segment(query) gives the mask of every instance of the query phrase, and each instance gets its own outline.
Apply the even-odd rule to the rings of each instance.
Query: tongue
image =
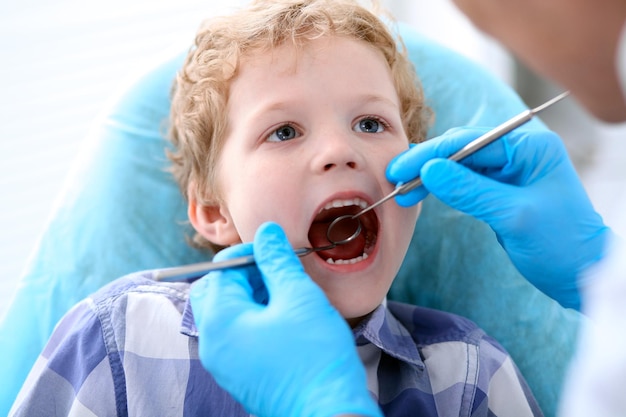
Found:
[[[324,251],[318,252],[323,259],[331,258],[336,260],[341,259],[352,259],[362,255],[365,247],[365,233],[361,233],[349,243],[339,245],[332,249]],[[330,244],[330,243],[326,235],[330,222],[314,222],[310,230],[308,237],[313,247],[322,247]],[[354,230],[346,232],[345,236],[352,234]]]

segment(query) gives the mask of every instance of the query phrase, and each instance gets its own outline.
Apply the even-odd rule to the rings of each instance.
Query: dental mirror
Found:
[[[346,244],[354,240],[362,231],[362,224],[358,217],[375,208],[399,194],[404,194],[422,185],[422,178],[418,177],[406,183],[399,183],[393,191],[378,201],[355,214],[339,216],[330,223],[326,232],[326,238],[330,244],[319,247],[304,247],[294,250],[298,256],[305,256],[311,253],[334,249],[336,246]],[[457,152],[452,155],[447,159],[458,161],[470,155],[516,128],[531,120],[537,114],[568,96],[570,92],[566,91],[537,107],[525,111],[517,115],[469,143]],[[255,263],[254,257],[250,255],[218,262],[208,262],[163,269],[155,271],[154,279],[164,281],[176,281],[194,278],[214,270],[250,265]]]
[[[357,213],[353,215],[344,215],[337,217],[334,221],[330,223],[327,232],[327,237],[330,242],[338,245],[347,243],[355,239],[362,230],[358,217],[375,208],[399,194],[404,194],[422,185],[422,179],[418,177],[406,183],[398,183],[395,189],[390,193],[381,199]],[[463,148],[451,155],[448,159],[455,161],[459,161],[468,156],[476,152],[516,128],[529,121],[538,113],[558,102],[569,95],[569,91],[566,91],[537,107],[525,111],[517,115],[464,146]],[[358,227],[354,228],[348,224],[347,230],[354,230],[354,232],[341,239],[338,237],[339,233],[333,229],[338,229],[338,225],[348,221],[353,222],[358,222]],[[340,227],[346,227],[345,224]]]

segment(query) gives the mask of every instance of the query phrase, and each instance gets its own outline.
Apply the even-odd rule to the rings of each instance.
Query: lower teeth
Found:
[[[330,264],[336,264],[340,265],[347,264],[354,264],[358,262],[360,262],[368,258],[368,256],[365,252],[364,254],[358,257],[351,259],[346,260],[342,259],[341,259],[336,260],[329,258],[325,261]]]

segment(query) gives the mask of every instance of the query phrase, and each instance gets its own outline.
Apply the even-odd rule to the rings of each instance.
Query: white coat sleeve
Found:
[[[589,284],[583,293],[583,311],[589,319],[583,323],[580,333],[580,340],[577,354],[571,365],[562,398],[559,417],[581,417],[596,416],[611,417],[626,416],[626,244],[623,240],[615,239],[611,244],[608,254],[602,261],[590,269],[584,279]]]

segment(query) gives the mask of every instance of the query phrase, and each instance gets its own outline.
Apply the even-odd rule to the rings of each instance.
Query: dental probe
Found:
[[[399,184],[392,192],[354,215],[339,216],[328,226],[327,235],[330,245],[312,248],[308,247],[299,248],[294,250],[295,254],[299,256],[304,256],[314,252],[328,250],[353,240],[361,232],[362,228],[358,217],[386,202],[397,195],[406,193],[422,185],[422,178],[418,177],[408,182]],[[525,111],[512,118],[471,142],[448,158],[454,161],[458,161],[474,153],[507,133],[529,121],[537,114],[561,100],[569,95],[567,91],[537,107]],[[249,255],[216,262],[205,262],[156,270],[153,276],[155,280],[169,282],[181,281],[198,277],[212,271],[224,269],[251,265],[255,263],[253,255]],[[357,219],[356,229],[348,238],[338,240],[330,238],[332,230],[340,221]]]
[[[447,159],[454,161],[458,161],[476,152],[509,132],[531,120],[537,114],[563,99],[569,95],[569,91],[566,91],[541,105],[523,112],[517,115],[476,139],[466,145]],[[353,215],[347,215],[341,217],[354,219],[379,206],[399,194],[405,194],[422,185],[422,178],[418,177],[406,183],[399,183],[392,192],[376,202],[357,213]],[[340,217],[333,222],[329,227],[330,229],[339,221]]]
[[[197,278],[210,272],[230,268],[248,266],[255,264],[255,260],[253,255],[247,255],[221,261],[214,262],[210,261],[181,266],[166,268],[153,271],[153,278],[158,281],[169,282],[182,281]],[[332,249],[338,245],[332,242],[330,244],[320,247],[302,247],[294,250],[295,254],[300,257],[305,256],[311,253],[321,251]],[[361,227],[359,223],[356,235],[360,234]]]

